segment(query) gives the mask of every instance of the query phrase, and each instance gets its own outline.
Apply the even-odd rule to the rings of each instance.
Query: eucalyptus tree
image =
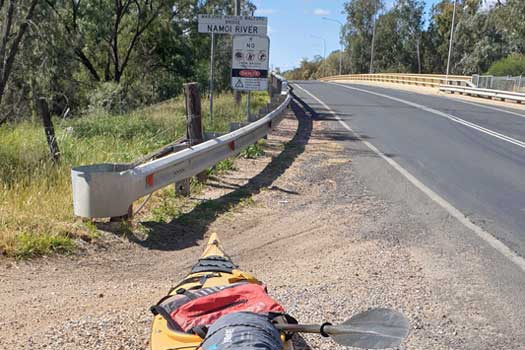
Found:
[[[0,37],[0,106],[15,63],[15,60],[35,14],[35,10],[39,4],[40,0],[21,1],[13,0],[0,0],[0,26],[1,30]],[[4,122],[7,118],[0,115],[0,124]]]
[[[346,47],[350,50],[352,57],[352,71],[356,73],[363,73],[368,71],[370,67],[371,50],[375,21],[377,16],[384,7],[383,0],[349,0],[344,5],[344,9],[347,19],[347,23],[345,27],[345,35]]]

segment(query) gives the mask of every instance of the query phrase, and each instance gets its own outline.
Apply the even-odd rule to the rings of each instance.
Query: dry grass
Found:
[[[60,166],[55,166],[50,162],[42,126],[28,122],[0,127],[0,255],[23,258],[54,253],[67,253],[74,250],[74,240],[81,236],[90,236],[94,232],[73,217],[71,192],[70,172],[71,166],[107,162],[128,162],[184,135],[185,131],[185,115],[183,99],[179,98],[124,115],[116,116],[104,114],[93,115],[69,120],[55,120],[56,132],[62,158]],[[229,122],[245,120],[245,107],[235,107],[232,94],[224,94],[215,99],[215,114],[213,124],[209,122],[203,99],[204,124],[206,130],[227,131]],[[252,110],[255,111],[267,102],[267,95],[258,93],[252,100]]]

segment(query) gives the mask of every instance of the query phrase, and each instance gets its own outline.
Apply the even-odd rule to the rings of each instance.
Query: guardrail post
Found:
[[[274,74],[270,74],[269,79],[268,77],[269,81],[268,92],[270,100],[272,100],[274,96],[274,87],[273,89],[274,79],[275,79],[273,75]]]

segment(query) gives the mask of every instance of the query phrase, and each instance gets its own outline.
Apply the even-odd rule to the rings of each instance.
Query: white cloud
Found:
[[[315,10],[314,8],[313,14],[319,16],[328,16],[330,14],[330,10],[320,8],[316,8]]]

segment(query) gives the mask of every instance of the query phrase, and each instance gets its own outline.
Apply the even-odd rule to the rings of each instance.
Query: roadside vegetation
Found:
[[[349,0],[345,2],[343,10],[347,18],[341,37],[344,48],[342,64],[342,74],[381,73],[425,73],[444,74],[446,69],[454,3],[454,0],[441,0],[433,2],[431,9],[425,13],[425,6],[430,0]],[[525,1],[521,0],[491,1],[485,0],[457,0],[453,47],[450,70],[451,74],[466,75],[478,74],[511,75],[518,76],[523,74],[523,55],[525,51]],[[318,56],[311,60],[305,58],[297,68],[284,73],[288,79],[304,80],[339,74],[339,51],[334,51],[325,58]],[[375,26],[374,65],[370,68],[371,46]],[[319,20],[319,25],[337,25]]]
[[[179,97],[168,101],[121,115],[113,115],[106,112],[93,113],[80,118],[70,119],[54,118],[57,139],[61,154],[61,163],[55,164],[51,161],[43,130],[38,120],[6,124],[0,127],[0,253],[7,256],[23,258],[54,253],[68,253],[75,249],[74,240],[80,238],[90,242],[98,233],[91,225],[74,220],[72,209],[70,170],[73,165],[109,162],[129,162],[185,135],[186,122],[183,98]],[[229,122],[246,120],[244,102],[236,108],[232,93],[226,93],[216,97],[213,123],[209,123],[205,99],[203,102],[203,121],[206,130],[224,132],[229,129]],[[269,101],[266,92],[252,95],[252,112],[254,113]],[[211,172],[215,173],[234,169],[233,161],[229,159],[218,164]],[[260,146],[252,146],[243,154],[247,157],[254,157],[261,152]],[[163,208],[158,208],[154,212],[162,212]]]
[[[488,74],[496,76],[520,76],[525,75],[525,55],[521,55],[515,54],[496,62],[492,64],[488,71]]]
[[[197,32],[197,14],[232,14],[234,3],[228,0],[194,1],[189,0],[83,1],[0,0],[0,129],[0,255],[26,257],[55,253],[67,253],[75,249],[75,239],[79,237],[89,242],[98,235],[96,228],[88,223],[75,222],[72,216],[70,168],[75,165],[106,162],[128,162],[185,135],[185,112],[181,95],[183,83],[199,82],[203,104],[204,122],[206,131],[227,131],[229,122],[245,120],[244,102],[236,107],[230,90],[231,36],[216,35],[215,70],[215,115],[211,125],[207,116],[206,98],[209,76],[210,36]],[[252,100],[253,114],[268,101],[266,94],[256,94]],[[249,0],[242,2],[241,11],[248,14],[255,10],[254,4]],[[234,167],[226,161],[213,171]],[[44,135],[43,122],[48,138]]]

